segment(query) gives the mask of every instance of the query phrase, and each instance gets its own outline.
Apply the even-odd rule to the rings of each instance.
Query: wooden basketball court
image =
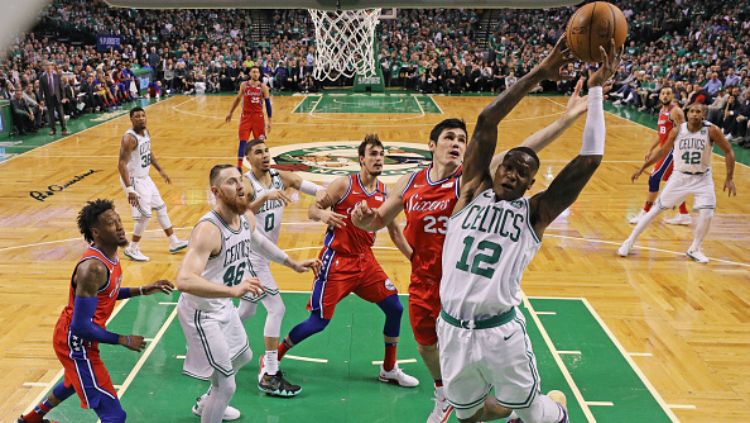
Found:
[[[705,266],[690,261],[684,254],[691,241],[693,227],[666,226],[659,221],[646,230],[632,256],[623,260],[614,252],[632,229],[626,219],[640,209],[646,193],[646,177],[631,185],[629,176],[641,162],[655,131],[607,113],[607,144],[604,163],[573,207],[546,231],[543,247],[526,272],[522,286],[529,297],[583,298],[627,361],[672,420],[737,422],[750,421],[750,282],[750,201],[750,168],[738,163],[734,179],[740,196],[731,199],[719,191],[717,213],[703,249],[712,262]],[[132,230],[130,211],[118,180],[117,159],[120,138],[130,124],[126,115],[0,163],[0,321],[5,329],[0,336],[0,371],[5,381],[0,387],[0,415],[6,421],[24,412],[58,379],[60,367],[51,346],[52,329],[67,298],[72,267],[86,246],[75,225],[75,216],[87,199],[113,198],[130,234]],[[232,124],[221,124],[233,97],[175,97],[153,104],[146,109],[153,151],[174,182],[169,186],[151,172],[169,208],[169,214],[179,236],[187,239],[192,226],[207,210],[208,171],[216,163],[235,163],[237,113]],[[463,117],[472,129],[477,114],[491,99],[486,97],[405,97],[418,107],[389,114],[365,112],[353,114],[345,102],[372,101],[370,96],[322,99],[295,97],[274,97],[274,117],[268,145],[297,151],[308,145],[334,145],[359,140],[367,133],[377,133],[382,140],[426,146],[431,127],[446,117]],[[168,243],[153,218],[140,248],[152,261],[141,265],[123,258],[124,286],[135,286],[161,278],[173,279],[183,255],[169,255]],[[565,98],[531,97],[524,100],[501,125],[498,151],[508,148],[555,119],[564,110]],[[316,255],[325,228],[305,218],[310,201],[304,197],[287,209],[279,245],[298,259]],[[534,191],[542,189],[579,150],[584,118],[541,154],[542,164]],[[406,292],[410,266],[382,233],[375,253],[401,292]],[[617,404],[618,398],[597,398],[597,390],[582,390],[589,421],[620,421],[595,411]],[[577,369],[591,370],[564,346],[556,344],[554,333],[550,353],[578,384]],[[276,278],[283,290],[309,291],[310,279],[276,267]],[[549,311],[540,324],[575,333],[576,321],[553,321]],[[713,156],[714,181],[720,191],[725,173],[724,158]],[[611,376],[604,361],[600,371],[590,376],[606,387]],[[150,319],[143,310],[128,315],[141,321]],[[319,108],[322,101],[338,104],[338,109]],[[285,333],[296,321],[286,318],[281,332]],[[162,378],[184,380],[177,371]],[[431,393],[426,389],[420,401],[429,401]],[[608,359],[594,355],[588,363]],[[400,97],[386,97],[393,104]],[[412,338],[409,329],[401,337]]]

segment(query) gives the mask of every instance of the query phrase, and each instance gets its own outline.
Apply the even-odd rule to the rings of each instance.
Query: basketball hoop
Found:
[[[327,79],[333,81],[342,76],[353,78],[356,74],[364,76],[371,76],[376,74],[376,65],[374,48],[375,36],[375,29],[379,21],[381,9],[368,9],[328,11],[315,9],[308,9],[314,23],[316,47],[316,61],[313,74],[316,79],[320,81]]]

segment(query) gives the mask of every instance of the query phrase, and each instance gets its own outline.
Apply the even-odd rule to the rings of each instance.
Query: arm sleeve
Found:
[[[300,191],[306,194],[310,195],[314,195],[316,194],[318,190],[322,189],[324,188],[314,183],[304,180],[303,180],[300,185]]]
[[[256,226],[251,235],[251,248],[258,253],[272,261],[282,264],[288,259],[288,255],[261,233]]]
[[[118,294],[118,300],[126,299],[132,297],[132,292],[131,288],[120,288]]]
[[[265,98],[265,103],[267,115],[269,119],[272,118],[272,107],[271,103],[270,98]]]
[[[605,131],[603,104],[603,94],[601,86],[597,86],[590,89],[588,95],[588,111],[585,125],[583,133],[583,141],[579,155],[603,155],[604,151]]]
[[[119,335],[108,331],[93,323],[92,321],[98,302],[98,297],[83,297],[75,296],[73,317],[71,325],[71,330],[73,334],[87,341],[92,341],[110,344],[119,344]]]

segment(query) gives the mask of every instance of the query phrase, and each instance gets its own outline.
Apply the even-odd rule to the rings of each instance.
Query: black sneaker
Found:
[[[293,397],[297,395],[301,392],[301,386],[291,384],[283,378],[283,374],[280,369],[275,375],[269,375],[265,373],[258,383],[259,390],[271,396],[288,397]]]

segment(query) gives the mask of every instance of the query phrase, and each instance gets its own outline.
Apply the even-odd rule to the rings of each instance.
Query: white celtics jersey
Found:
[[[496,201],[494,191],[490,188],[480,194],[462,210],[450,218],[443,250],[442,261],[443,273],[440,288],[441,307],[453,317],[464,320],[481,319],[498,315],[521,303],[520,281],[525,268],[538,251],[541,243],[531,226],[529,215],[529,201],[525,197],[512,201]]]
[[[285,206],[281,200],[269,200],[264,203],[259,211],[256,215],[256,223],[258,230],[262,233],[276,245],[280,234],[281,223]],[[274,169],[270,169],[269,172],[271,176],[271,184],[269,188],[265,186],[256,178],[251,170],[244,174],[252,184],[254,191],[254,198],[261,196],[270,191],[281,190],[285,188],[279,173]],[[253,254],[254,258],[259,256]]]
[[[689,131],[687,122],[680,125],[678,134],[674,142],[673,157],[674,169],[681,172],[688,173],[704,173],[710,168],[711,154],[712,148],[709,131],[711,123],[705,120],[700,129],[696,132]]]
[[[137,141],[137,145],[135,149],[131,154],[127,166],[129,176],[134,177],[145,177],[149,175],[151,163],[151,150],[150,135],[148,131],[144,129],[144,135],[142,136],[136,133],[132,128],[125,132],[135,137]]]
[[[211,211],[200,219],[199,223],[206,221],[216,226],[221,234],[221,249],[217,255],[209,257],[207,264],[201,276],[208,281],[221,285],[233,286],[239,284],[244,278],[255,275],[249,260],[249,255],[251,247],[251,234],[247,220],[244,215],[240,217],[240,228],[236,230],[230,227],[217,212]],[[182,293],[194,307],[207,311],[216,310],[232,305],[230,298],[205,298],[186,293]]]

